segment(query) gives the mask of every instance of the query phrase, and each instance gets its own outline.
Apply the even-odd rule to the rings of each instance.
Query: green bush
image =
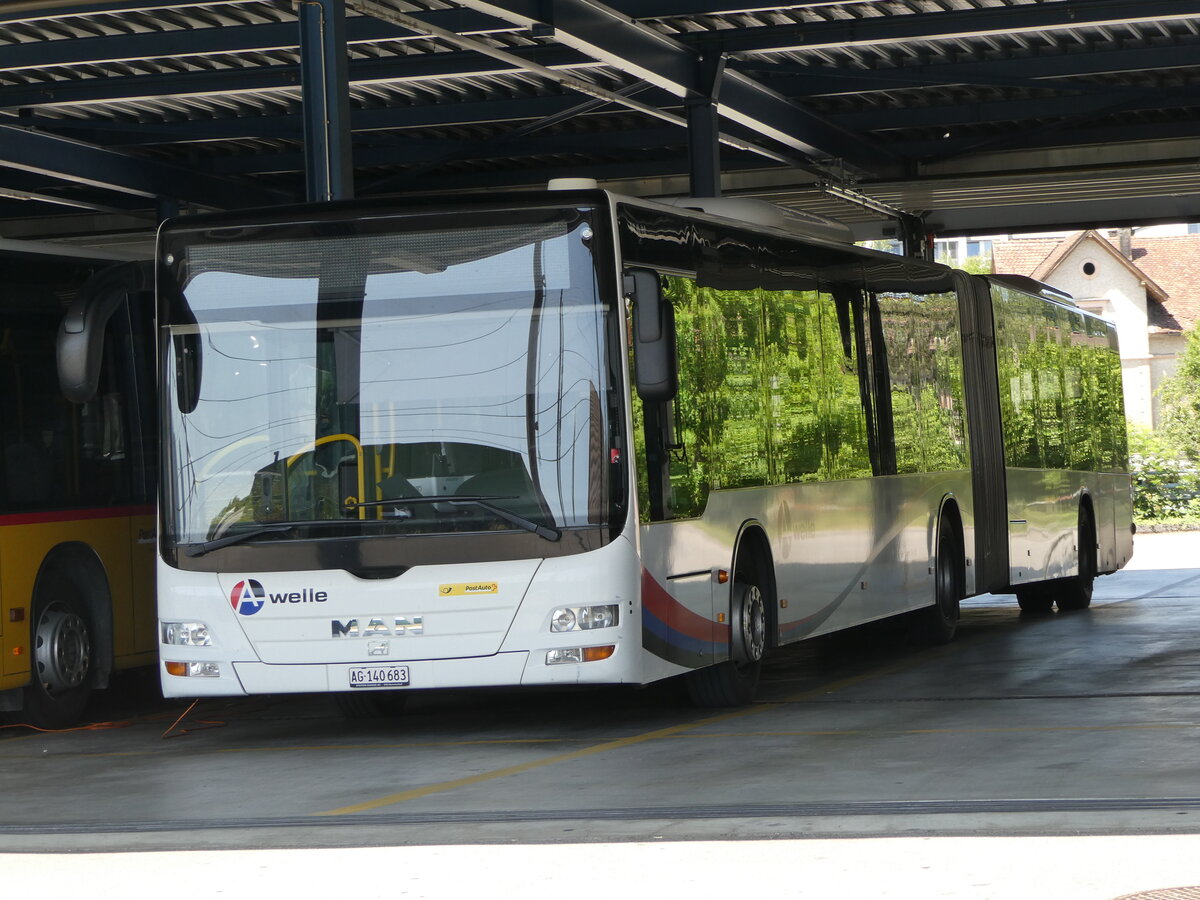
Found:
[[[1130,423],[1129,429],[1130,469],[1134,492],[1134,515],[1136,520],[1143,522],[1158,522],[1169,519],[1184,519],[1200,515],[1200,468],[1163,435]]]

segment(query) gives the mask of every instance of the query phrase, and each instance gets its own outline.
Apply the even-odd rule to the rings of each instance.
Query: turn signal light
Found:
[[[615,645],[603,645],[592,647],[555,649],[547,652],[546,665],[556,665],[597,661],[610,658],[615,653]]]
[[[213,662],[188,662],[164,661],[164,666],[168,674],[175,676],[192,677],[220,677],[220,665]]]

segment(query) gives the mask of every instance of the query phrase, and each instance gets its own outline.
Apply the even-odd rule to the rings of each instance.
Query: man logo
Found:
[[[265,591],[261,583],[252,579],[247,579],[238,583],[231,592],[231,604],[234,610],[241,615],[248,616],[258,613],[262,608],[265,602]]]

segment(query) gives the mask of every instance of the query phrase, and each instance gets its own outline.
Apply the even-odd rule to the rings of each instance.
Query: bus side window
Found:
[[[0,374],[5,384],[0,396],[0,423],[3,427],[3,510],[53,509],[62,506],[65,480],[62,463],[62,434],[68,409],[57,393],[57,381],[53,376],[53,335],[57,322],[56,309],[47,303],[44,309],[31,303],[13,302],[13,308],[3,308],[3,331],[0,343]]]
[[[121,384],[118,342],[110,333],[106,338],[97,397],[77,408],[83,440],[79,458],[75,461],[76,475],[76,503],[89,506],[123,504],[131,500],[131,468],[129,464],[127,399]]]

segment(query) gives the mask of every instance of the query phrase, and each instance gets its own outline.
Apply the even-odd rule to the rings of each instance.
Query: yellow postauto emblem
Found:
[[[470,582],[466,583],[444,584],[439,585],[439,594],[443,596],[456,596],[480,594],[494,594],[498,592],[498,582]]]

